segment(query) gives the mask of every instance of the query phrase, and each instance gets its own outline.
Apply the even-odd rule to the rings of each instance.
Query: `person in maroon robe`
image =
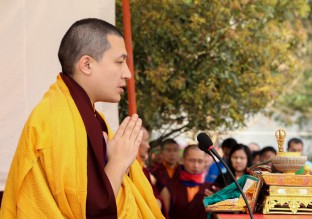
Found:
[[[163,215],[167,218],[168,218],[168,215],[167,210],[165,207],[164,202],[158,191],[154,182],[155,180],[156,179],[152,180],[152,178],[155,178],[150,171],[150,170],[146,164],[146,163],[148,160],[148,152],[150,148],[149,139],[150,139],[150,135],[147,129],[143,126],[142,127],[143,133],[143,137],[140,145],[139,148],[137,160],[138,160],[142,168],[144,174],[152,187],[154,195],[161,209]]]
[[[129,167],[135,160],[138,148],[142,138],[143,133],[140,129],[142,122],[138,115],[134,115],[125,119],[117,130],[116,134],[110,142],[103,137],[108,135],[108,129],[106,124],[102,117],[94,108],[94,103],[99,101],[108,102],[118,102],[120,99],[126,85],[126,80],[131,79],[131,74],[126,63],[127,53],[125,47],[123,36],[117,28],[105,21],[93,18],[76,21],[65,34],[61,42],[58,55],[62,68],[62,72],[59,76],[59,80],[64,82],[69,91],[73,101],[79,112],[86,130],[87,140],[87,162],[86,166],[87,170],[87,193],[85,207],[85,218],[117,218],[116,197],[119,191],[123,177]],[[81,206],[67,206],[71,212],[75,212]],[[67,104],[61,107],[68,109]],[[69,120],[80,119],[70,117]],[[68,138],[75,138],[75,136],[68,136]],[[71,200],[72,196],[67,198]],[[71,153],[75,154],[76,150]],[[52,119],[48,117],[45,119]]]
[[[0,191],[0,209],[1,207],[1,203],[3,195],[3,191]]]
[[[187,219],[191,218],[202,219],[207,219],[207,214],[204,207],[203,202],[204,197],[208,196],[213,194],[211,186],[212,184],[204,181],[205,173],[205,153],[199,149],[197,145],[190,145],[185,148],[183,152],[182,165],[178,180],[171,181],[165,186],[161,192],[161,197],[163,197],[166,207],[169,211],[169,219]]]
[[[117,218],[117,211],[115,199],[118,193],[121,183],[124,174],[135,158],[137,148],[142,138],[142,131],[139,131],[141,126],[142,121],[135,114],[131,119],[127,118],[118,130],[112,147],[102,135],[107,136],[108,132],[105,122],[95,109],[93,104],[98,101],[111,102],[118,102],[120,99],[127,81],[131,76],[126,60],[127,53],[125,48],[123,36],[117,28],[107,22],[97,19],[85,19],[75,22],[66,33],[62,39],[58,54],[60,62],[62,66],[62,72],[61,76],[67,86],[76,104],[85,125],[88,138],[88,148],[87,167],[88,181],[86,211],[87,217]],[[131,141],[125,134],[127,133],[134,133]],[[124,149],[130,147],[130,151]]]
[[[151,168],[151,172],[156,179],[156,187],[159,193],[162,189],[169,181],[173,180],[173,181],[179,178],[180,170],[180,164],[178,163],[179,157],[179,146],[175,140],[173,139],[167,139],[160,143],[161,151],[162,163],[156,166],[152,169]]]
[[[126,117],[114,133],[94,106],[95,102],[107,102],[116,103],[120,101],[127,80],[132,77],[126,62],[127,52],[122,34],[116,27],[105,21],[94,18],[88,18],[77,21],[71,26],[62,39],[58,54],[62,69],[55,82],[44,96],[40,103],[36,106],[25,125],[10,170],[0,212],[0,218],[20,218],[61,218],[114,219],[121,218],[127,215],[132,218],[144,217],[149,218],[163,218],[158,205],[140,167],[135,159],[144,133],[141,129],[142,121],[137,114]]]

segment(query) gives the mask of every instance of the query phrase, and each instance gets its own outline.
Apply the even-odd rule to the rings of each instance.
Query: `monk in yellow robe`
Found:
[[[4,192],[0,214],[0,219],[27,218],[54,218],[163,218],[151,188],[138,163],[135,159],[143,134],[140,130],[142,121],[136,114],[126,118],[121,124],[114,135],[105,120],[104,116],[99,114],[94,107],[94,103],[99,101],[108,102],[119,102],[127,81],[132,76],[125,61],[127,54],[122,34],[113,25],[98,19],[84,19],[74,23],[66,33],[62,40],[58,55],[63,71],[57,76],[57,80],[46,93],[41,101],[32,112],[25,125],[22,133],[11,165]]]

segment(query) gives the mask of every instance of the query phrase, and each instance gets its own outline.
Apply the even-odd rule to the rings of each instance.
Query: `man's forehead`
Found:
[[[179,148],[178,144],[174,143],[168,143],[164,145],[164,149],[178,149]]]
[[[107,38],[108,42],[112,45],[110,46],[118,46],[118,45],[122,47],[125,47],[125,42],[123,38],[123,37],[112,34],[108,35]]]
[[[301,143],[297,143],[293,142],[289,145],[292,147],[292,146],[296,146],[303,147],[303,144]]]
[[[205,156],[205,152],[199,149],[194,148],[190,148],[185,155],[185,157],[192,157],[204,160]]]
[[[174,143],[169,143],[165,144],[165,147],[178,147],[178,144]]]

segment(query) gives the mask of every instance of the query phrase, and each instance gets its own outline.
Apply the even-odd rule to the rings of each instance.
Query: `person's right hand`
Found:
[[[209,197],[210,196],[214,194],[217,189],[216,186],[212,185],[210,189],[205,189],[204,192],[205,196]]]
[[[108,163],[113,162],[113,164],[120,168],[125,172],[131,165],[135,159],[137,155],[139,146],[142,140],[143,135],[143,131],[141,129],[142,121],[137,114],[134,114],[130,117],[126,117],[121,124],[117,130],[113,138],[109,141],[107,141],[107,151]]]

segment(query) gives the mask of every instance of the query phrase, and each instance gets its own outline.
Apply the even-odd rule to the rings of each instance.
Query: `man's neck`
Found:
[[[168,162],[163,162],[164,166],[170,168],[170,169],[174,169],[177,165],[177,163],[172,164],[166,163]]]

